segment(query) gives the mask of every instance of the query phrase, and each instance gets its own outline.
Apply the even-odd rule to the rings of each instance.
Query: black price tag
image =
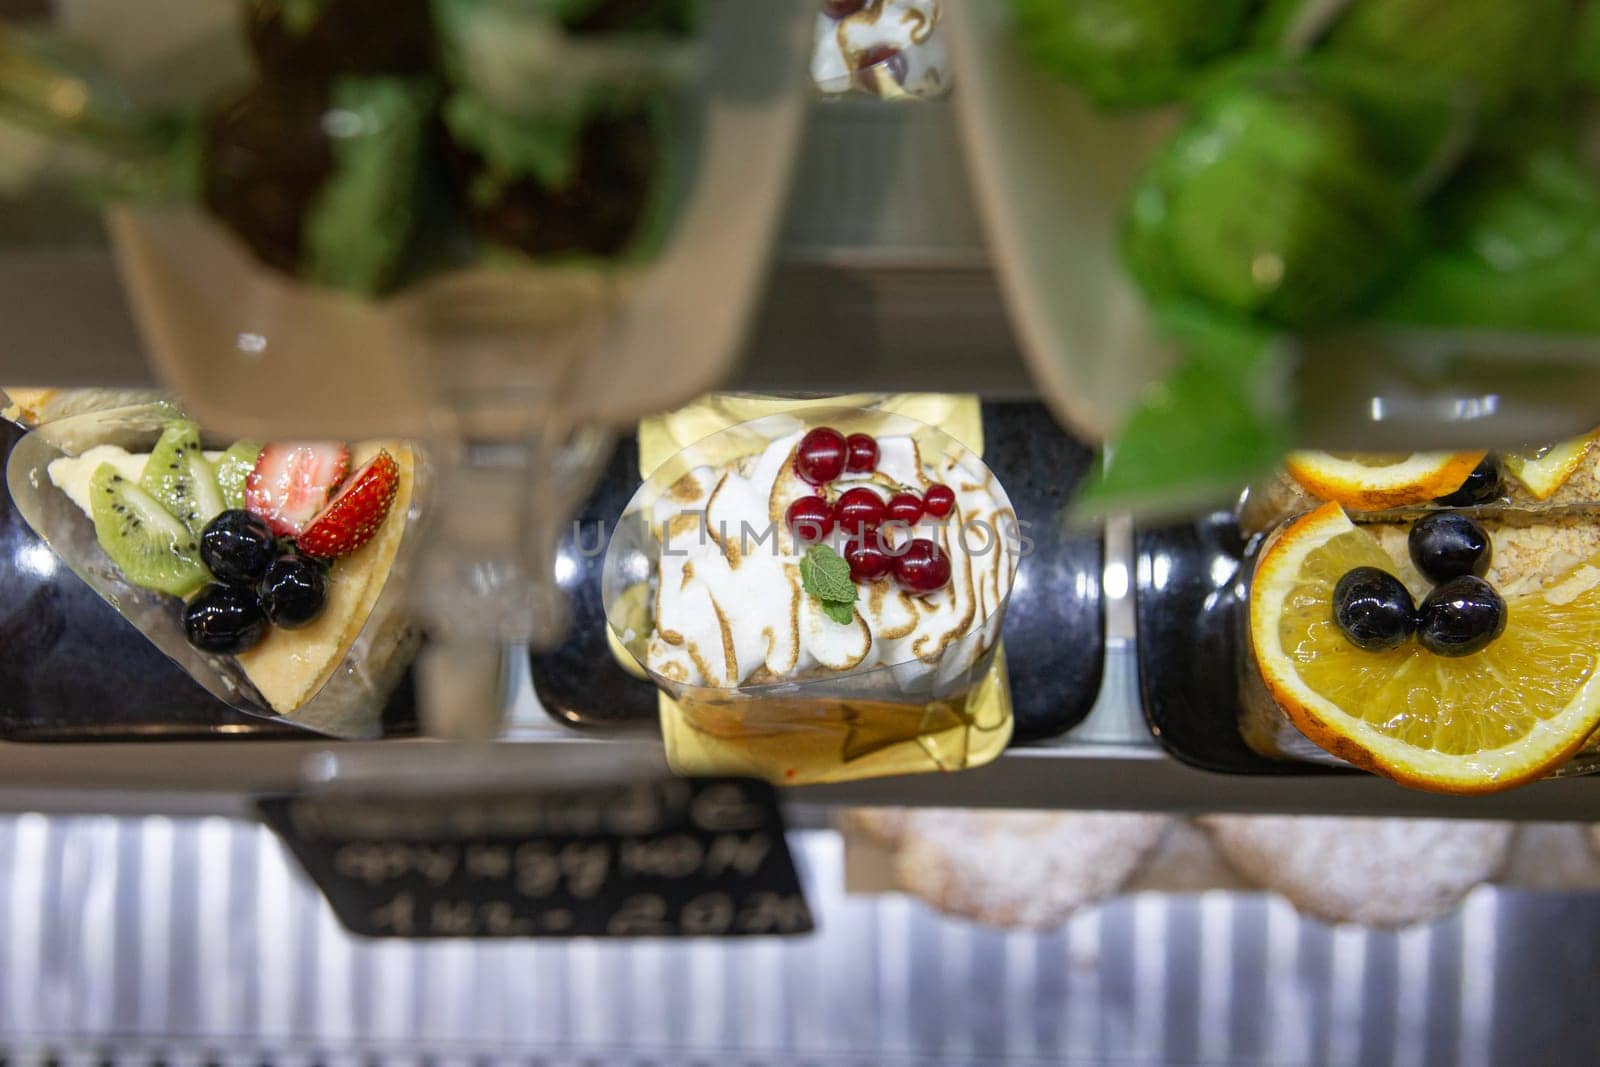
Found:
[[[785,839],[775,790],[753,779],[673,779],[625,785],[449,795],[310,795],[263,799],[259,803],[264,820],[278,833],[325,895],[343,926],[365,936],[402,937],[752,936],[810,932],[814,927]]]

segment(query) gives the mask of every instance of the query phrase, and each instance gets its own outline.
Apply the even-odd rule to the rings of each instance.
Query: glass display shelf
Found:
[[[1118,520],[1107,531],[1105,577],[1108,645],[1100,696],[1082,724],[1053,740],[1011,749],[986,768],[952,774],[934,774],[788,789],[781,794],[800,824],[819,822],[820,814],[839,806],[882,805],[1048,809],[1350,814],[1542,821],[1600,820],[1600,780],[1581,778],[1550,779],[1490,797],[1455,798],[1410,791],[1369,775],[1255,777],[1213,773],[1188,766],[1170,757],[1150,734],[1140,707],[1133,603],[1131,523]],[[256,796],[318,786],[333,776],[406,783],[426,789],[429,777],[534,784],[568,772],[575,763],[597,768],[628,768],[659,758],[660,742],[654,736],[598,737],[568,729],[543,713],[528,678],[526,650],[513,647],[506,656],[507,727],[500,741],[486,744],[413,740],[343,743],[290,740],[40,744],[0,743],[0,810],[26,811],[248,815]]]

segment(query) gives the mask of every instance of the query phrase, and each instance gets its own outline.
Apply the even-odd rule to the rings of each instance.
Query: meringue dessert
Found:
[[[939,96],[950,86],[949,65],[939,26],[941,0],[825,0],[817,17],[811,65],[813,81],[822,92],[833,94],[860,91],[891,99]]]
[[[849,434],[786,417],[758,421],[779,432],[749,442],[743,455],[682,467],[642,508],[656,555],[647,630],[629,647],[697,729],[726,739],[828,732],[837,758],[851,759],[850,745],[869,737],[876,749],[962,723],[965,696],[984,676],[993,658],[1019,554],[1018,522],[1005,491],[977,457],[952,441],[936,452],[930,442],[943,434]]]

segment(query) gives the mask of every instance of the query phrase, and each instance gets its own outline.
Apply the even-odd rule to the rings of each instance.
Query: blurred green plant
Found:
[[[200,139],[197,118],[192,114],[152,111],[136,107],[92,58],[59,39],[0,26],[0,193],[14,194],[36,184],[61,184],[92,200],[151,200],[193,196],[200,185]]]
[[[1116,107],[1157,103],[1176,98],[1200,69],[1238,43],[1247,29],[1255,0],[1012,0],[1024,44],[1043,68],[1087,91],[1099,104]]]
[[[1368,57],[1390,63],[1397,72],[1428,71],[1459,79],[1479,92],[1490,111],[1502,111],[1519,98],[1548,98],[1562,87],[1564,60],[1575,7],[1574,0],[1351,0],[1327,29],[1320,47],[1329,53]]]
[[[1182,123],[1136,183],[1125,209],[1123,258],[1160,326],[1185,355],[1174,371],[1150,390],[1122,428],[1079,510],[1092,515],[1125,508],[1146,512],[1219,503],[1277,462],[1295,438],[1289,371],[1303,341],[1361,321],[1404,328],[1594,337],[1600,327],[1600,179],[1579,150],[1577,93],[1600,92],[1600,0],[1265,0],[1244,10],[1184,3],[1083,4],[1014,0],[1021,34],[1040,64],[1105,103],[1121,106],[1179,100],[1186,108]]]
[[[1160,328],[1185,351],[1185,359],[1166,379],[1151,386],[1104,457],[1102,465],[1073,506],[1074,518],[1087,521],[1125,510],[1156,518],[1188,514],[1235,498],[1242,487],[1273,466],[1291,448],[1294,438],[1285,339],[1252,319],[1193,302],[1175,302],[1155,309]]]
[[[1366,76],[1328,75],[1314,65],[1249,62],[1207,82],[1186,122],[1151,165],[1132,193],[1125,230],[1124,257],[1153,305],[1181,297],[1207,301],[1274,325],[1295,328],[1333,320],[1357,305],[1397,265],[1410,241],[1415,197],[1412,180],[1426,166],[1412,153],[1394,150],[1394,130],[1424,114],[1413,95],[1394,107],[1396,94],[1368,94]],[[1458,119],[1446,93],[1427,114],[1438,126],[1453,125]],[[1418,127],[1419,139],[1435,144],[1449,136]]]
[[[1477,157],[1441,193],[1429,210],[1426,242],[1422,251],[1373,309],[1374,318],[1406,325],[1522,331],[1544,334],[1600,334],[1600,179],[1569,144],[1547,142]]]

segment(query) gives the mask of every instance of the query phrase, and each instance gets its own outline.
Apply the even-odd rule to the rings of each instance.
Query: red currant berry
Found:
[[[858,433],[849,435],[846,439],[847,452],[846,467],[848,471],[861,473],[873,471],[876,467],[879,455],[878,445],[874,438],[867,434]]]
[[[924,510],[923,499],[912,493],[898,493],[890,498],[887,505],[889,519],[913,526],[921,520]]]
[[[910,593],[921,595],[932,593],[948,584],[951,576],[951,567],[948,557],[936,543],[929,539],[918,538],[912,540],[895,561],[895,577],[900,586]]]
[[[866,537],[850,542],[845,549],[844,557],[849,564],[852,580],[858,582],[876,581],[889,575],[894,569],[895,561],[880,545],[876,536],[870,533]]]
[[[942,518],[948,516],[955,505],[955,494],[949,487],[936,483],[928,488],[924,495],[924,502],[927,513],[937,518]]]
[[[799,443],[794,464],[795,470],[799,477],[813,485],[822,486],[836,479],[844,470],[846,455],[846,441],[843,435],[831,428],[819,427],[808,432]]]
[[[801,544],[808,544],[822,541],[832,529],[834,522],[833,511],[825,500],[819,496],[806,496],[798,498],[789,505],[786,511],[786,523],[796,541]]]
[[[855,13],[865,6],[867,0],[823,0],[822,9],[824,14],[831,18],[840,19]]]
[[[849,536],[858,536],[866,530],[874,530],[886,520],[887,512],[884,502],[873,490],[859,486],[845,491],[834,504],[834,516],[837,526]]]

